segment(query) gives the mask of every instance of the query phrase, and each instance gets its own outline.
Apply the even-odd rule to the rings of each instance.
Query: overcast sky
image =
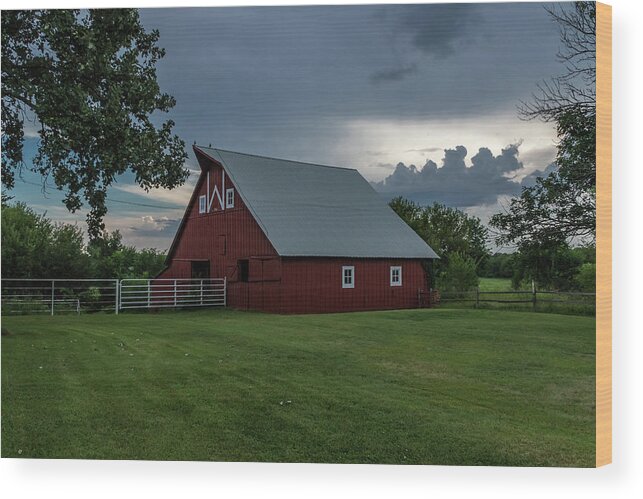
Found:
[[[558,29],[541,4],[502,3],[498,4],[468,4],[160,9],[141,9],[141,20],[148,29],[160,29],[160,42],[167,54],[157,67],[161,88],[175,97],[178,105],[169,113],[189,150],[188,167],[198,169],[190,146],[194,142],[238,151],[357,168],[386,198],[401,194],[422,203],[443,202],[486,218],[500,208],[498,203],[519,192],[521,183],[527,184],[555,158],[555,131],[551,124],[518,119],[516,106],[534,92],[537,82],[560,73]],[[169,246],[196,179],[196,172],[183,188],[146,194],[126,174],[110,192],[108,229],[120,229],[127,243],[164,249]],[[37,177],[26,174],[12,194],[58,220],[84,220],[84,214],[70,216],[60,203],[62,195],[54,190],[42,194]],[[36,138],[27,138],[26,154],[34,150]]]

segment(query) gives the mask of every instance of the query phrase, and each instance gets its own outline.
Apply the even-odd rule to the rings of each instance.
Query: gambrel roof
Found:
[[[385,201],[355,169],[319,165],[239,153],[208,147],[194,146],[195,150],[200,152],[222,166],[234,184],[240,196],[279,255],[284,256],[390,258],[438,258],[435,252],[389,207]]]

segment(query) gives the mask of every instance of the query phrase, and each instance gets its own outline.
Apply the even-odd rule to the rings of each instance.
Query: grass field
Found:
[[[595,327],[593,318],[516,312],[438,309],[326,315],[284,316],[220,310],[139,314],[38,317],[3,317],[2,358],[2,457],[198,460],[556,466],[592,466],[594,462],[594,411]]]
[[[511,279],[507,278],[494,278],[481,277],[479,280],[479,285],[480,291],[512,291],[511,283]]]

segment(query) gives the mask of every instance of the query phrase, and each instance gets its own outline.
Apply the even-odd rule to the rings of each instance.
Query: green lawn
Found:
[[[282,316],[219,310],[141,314],[28,317],[3,317],[2,358],[2,457],[198,460],[556,466],[592,466],[594,462],[595,323],[593,318],[503,311],[434,309],[423,310],[300,316]]]

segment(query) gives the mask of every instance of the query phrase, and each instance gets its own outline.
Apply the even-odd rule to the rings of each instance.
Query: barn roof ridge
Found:
[[[249,153],[242,152],[230,150],[217,147],[203,146],[196,144],[196,147],[200,149],[207,149],[246,156],[283,162],[294,163],[300,165],[312,166],[345,170],[354,171],[358,171],[356,168],[344,167],[334,165],[330,165],[300,161],[264,155]]]

